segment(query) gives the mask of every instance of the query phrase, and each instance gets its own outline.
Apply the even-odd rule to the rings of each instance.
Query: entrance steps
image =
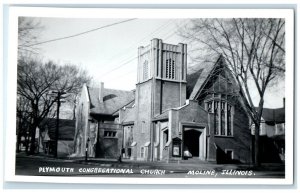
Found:
[[[195,163],[195,165],[202,164],[206,164],[209,162],[201,160],[197,157],[192,157],[194,158],[189,158],[185,160],[179,159],[181,160],[177,159],[173,159],[165,160],[158,161],[161,162],[170,163],[175,164],[173,163],[182,164],[190,164],[194,165]]]

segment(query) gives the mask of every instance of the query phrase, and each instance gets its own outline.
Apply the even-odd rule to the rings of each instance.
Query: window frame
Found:
[[[208,116],[212,116],[209,114],[214,114],[212,115],[213,121],[213,133],[215,136],[226,137],[232,137],[234,136],[233,132],[233,128],[234,122],[233,124],[234,118],[234,106],[226,100],[220,99],[218,99],[214,98],[216,99],[212,99],[204,101],[205,105],[205,110],[208,111]],[[224,132],[222,132],[222,126],[224,126]],[[228,124],[229,119],[230,118],[230,124]],[[224,125],[222,125],[222,121],[224,121]],[[222,114],[223,112],[223,116],[222,118]],[[210,109],[211,106],[211,111]],[[230,116],[229,115],[230,112]]]
[[[166,68],[165,73],[166,76],[164,76],[168,79],[175,80],[176,78],[176,65],[175,65],[176,63],[174,59],[169,58],[165,60],[165,64]]]
[[[146,147],[142,146],[140,148],[140,156],[141,158],[145,158],[145,148]]]
[[[117,131],[115,130],[104,130],[103,137],[104,138],[117,138]],[[108,132],[108,136],[107,134]]]

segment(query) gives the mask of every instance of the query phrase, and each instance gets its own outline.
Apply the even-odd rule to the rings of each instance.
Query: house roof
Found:
[[[154,121],[157,120],[161,120],[168,119],[169,114],[169,110],[164,111],[162,114],[161,114],[154,117],[153,119]]]
[[[59,122],[59,128],[58,139],[61,140],[72,140],[74,139],[75,131],[75,120],[60,119]],[[47,129],[48,130],[48,134],[51,140],[55,140],[55,135],[56,129],[57,119],[53,118],[47,118],[41,123],[40,128],[43,131]]]
[[[124,110],[124,113],[122,118],[121,116],[122,121],[121,119],[120,122],[125,123],[127,123],[135,121],[136,117],[135,119],[135,108],[126,108],[126,110]]]
[[[103,91],[103,102],[99,102],[99,88],[87,87],[89,95],[91,105],[90,109],[90,113],[111,115],[119,109],[126,105],[130,103],[134,100],[134,91],[129,91],[110,89],[104,88]]]
[[[284,123],[285,121],[285,108],[269,109],[271,108],[264,108],[262,114],[262,116],[265,122],[270,123]]]

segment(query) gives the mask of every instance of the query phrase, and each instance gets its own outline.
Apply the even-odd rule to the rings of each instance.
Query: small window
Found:
[[[149,69],[148,65],[148,61],[145,61],[143,65],[143,80],[149,79],[148,78],[148,67]]]
[[[104,131],[104,137],[114,137],[112,138],[116,137],[117,132],[115,131]]]
[[[169,78],[169,60],[167,58],[166,63],[166,78]]]
[[[140,149],[140,157],[143,158],[144,158],[145,150],[144,146],[143,148],[142,146]]]
[[[233,160],[234,158],[234,153],[232,149],[225,149],[225,153],[228,160]]]
[[[210,113],[214,112],[212,110],[212,102],[211,101],[207,103],[207,111]]]
[[[141,123],[141,133],[145,133],[146,129],[146,123],[147,122],[143,121]]]
[[[107,95],[103,97],[103,101],[106,101],[113,98],[118,97],[114,94],[111,94]]]

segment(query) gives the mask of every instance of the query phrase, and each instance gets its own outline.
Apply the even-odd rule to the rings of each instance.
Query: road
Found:
[[[284,169],[274,167],[273,169],[265,170],[259,169],[255,170],[245,166],[227,165],[205,164],[200,165],[192,164],[161,163],[124,162],[122,163],[105,161],[90,161],[86,162],[83,160],[67,160],[39,157],[16,156],[16,175],[41,176],[94,176],[117,177],[153,177],[158,178],[162,177],[175,178],[179,177],[184,178],[188,177],[191,178],[284,178]]]

